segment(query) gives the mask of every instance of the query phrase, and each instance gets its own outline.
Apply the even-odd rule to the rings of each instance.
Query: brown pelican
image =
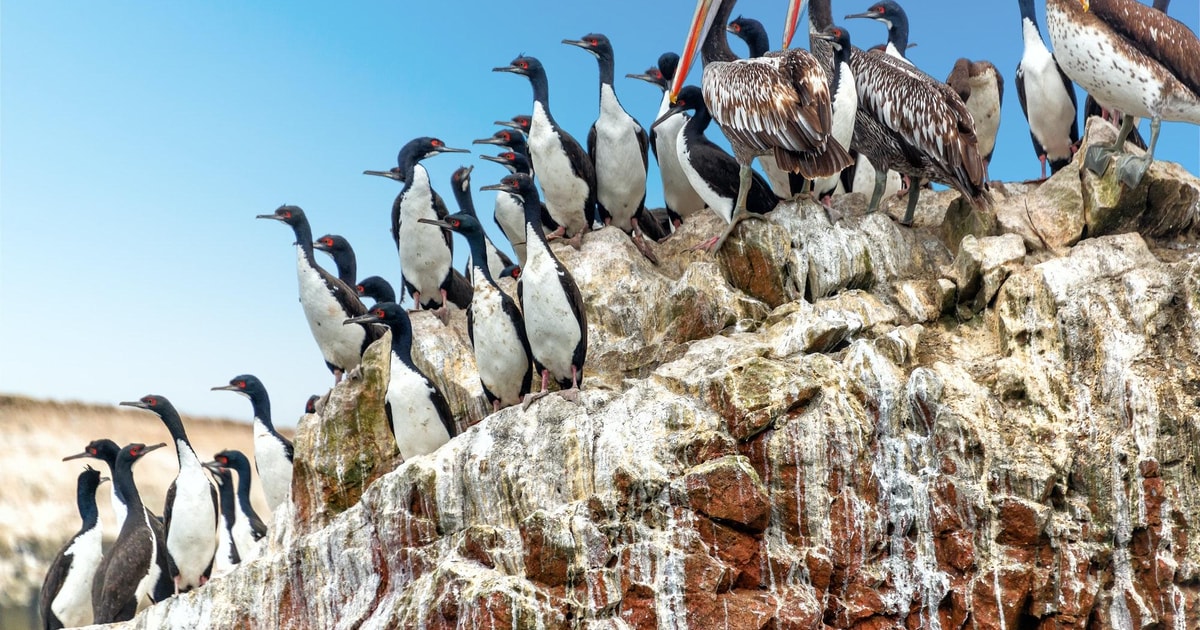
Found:
[[[729,140],[735,157],[740,165],[739,192],[730,226],[714,245],[712,251],[719,249],[738,222],[748,216],[745,203],[752,179],[751,163],[756,156],[772,153],[780,167],[810,179],[836,174],[852,163],[851,157],[832,135],[833,118],[828,80],[822,64],[805,50],[786,50],[803,0],[790,0],[788,26],[783,50],[760,58],[738,60],[729,47],[724,29],[736,0],[699,0],[671,92],[673,98],[677,95],[699,48],[704,62],[703,95],[711,114]]]
[[[985,167],[978,151],[973,119],[960,98],[950,87],[915,68],[885,54],[867,53],[853,47],[850,60],[859,94],[859,104],[852,148],[867,157],[877,170],[876,187],[869,206],[872,210],[878,207],[885,183],[884,172],[891,168],[917,181],[925,179],[952,187],[962,193],[975,208],[988,208],[991,201],[985,185]],[[814,0],[810,6],[810,40],[813,53],[826,65],[832,64],[833,52],[829,42],[815,36],[832,24],[830,0]],[[912,222],[920,188],[914,185],[909,194],[908,205],[902,224]]]
[[[1125,113],[1117,141],[1111,146],[1092,145],[1087,152],[1084,163],[1092,172],[1103,173],[1114,155],[1122,153],[1125,140],[1133,128],[1135,117],[1151,118],[1150,150],[1143,156],[1121,155],[1115,167],[1120,181],[1132,188],[1140,182],[1152,160],[1162,120],[1181,121],[1200,124],[1200,41],[1190,29],[1163,12],[1130,0],[1047,0],[1047,23],[1059,62],[1068,76],[1091,94],[1101,105]]]

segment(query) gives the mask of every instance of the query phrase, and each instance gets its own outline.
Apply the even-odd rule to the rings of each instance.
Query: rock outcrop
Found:
[[[1044,183],[996,185],[997,214],[977,217],[950,192],[924,194],[916,228],[902,227],[884,213],[864,214],[865,199],[840,199],[838,222],[810,201],[783,204],[767,221],[744,223],[717,258],[688,250],[718,227],[713,217],[698,217],[658,249],[661,266],[651,266],[614,227],[589,234],[581,252],[555,245],[587,297],[591,344],[580,404],[553,397],[486,417],[472,384],[462,328],[443,329],[428,314],[416,314],[413,325],[439,338],[417,349],[469,429],[438,451],[397,465],[390,443],[380,448],[379,386],[387,379],[385,352],[369,352],[359,378],[344,381],[300,428],[295,511],[275,516],[268,547],[259,559],[197,590],[144,611],[126,627],[289,628],[796,628],[1200,628],[1200,250],[1195,237],[1200,180],[1157,162],[1138,191],[1115,192],[1110,181],[1068,167]]]

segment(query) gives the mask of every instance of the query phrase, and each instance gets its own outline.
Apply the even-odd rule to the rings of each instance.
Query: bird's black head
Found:
[[[510,193],[521,197],[524,199],[531,195],[536,198],[537,192],[533,180],[529,175],[522,173],[512,173],[501,179],[500,183],[493,185],[484,187],[480,190],[492,190]]]
[[[385,177],[392,179],[403,184],[406,180],[406,176],[399,166],[396,166],[386,171],[368,170],[364,170],[363,174]]]
[[[118,461],[135,461],[152,451],[166,446],[165,442],[147,446],[141,443],[131,443],[122,448],[118,455]]]
[[[851,43],[849,34],[847,29],[837,25],[831,25],[813,36],[831,42],[834,49],[839,51],[851,49]]]
[[[407,172],[406,165],[413,164],[427,158],[446,153],[470,153],[467,149],[450,148],[441,139],[433,137],[419,137],[408,142],[400,151],[397,158],[401,170]]]
[[[518,264],[512,264],[507,266],[500,272],[499,276],[500,278],[507,277],[511,278],[515,280],[519,280],[522,272],[522,267]]]
[[[665,91],[668,86],[669,78],[665,76],[660,68],[656,66],[648,68],[643,74],[627,74],[625,78],[631,78],[641,80],[655,85]]]
[[[883,0],[872,5],[864,13],[846,15],[845,18],[850,19],[860,18],[873,19],[882,22],[890,28],[893,22],[900,21],[906,21],[906,14],[901,6],[893,0]]]
[[[662,114],[651,126],[652,129],[660,123],[670,117],[678,113],[686,111],[695,111],[704,105],[703,94],[701,88],[693,85],[689,85],[683,87],[678,94],[674,105]]]
[[[658,58],[657,65],[658,69],[666,81],[673,79],[679,63],[679,55],[673,52],[665,52]]]
[[[354,252],[346,239],[339,235],[327,234],[315,240],[313,244],[314,248],[334,255]]]
[[[485,160],[497,163],[504,166],[512,173],[529,171],[529,162],[526,155],[512,151],[508,151],[495,156],[480,156]]]
[[[505,147],[511,147],[516,138],[523,142],[524,138],[522,132],[510,128],[506,128],[497,131],[490,138],[477,139],[473,141],[473,144],[487,144]]]
[[[589,33],[579,40],[563,39],[562,43],[579,47],[591,53],[600,59],[609,60],[613,59],[613,49],[610,41],[605,35],[597,33]]]
[[[461,212],[448,215],[443,219],[438,221],[423,218],[418,220],[421,222],[436,225],[467,236],[475,234],[483,234],[483,227],[475,216]]]
[[[451,178],[451,182],[455,189],[462,191],[470,191],[470,175],[473,170],[473,166],[463,166],[454,171]]]
[[[213,391],[231,391],[252,398],[258,395],[266,395],[266,388],[256,376],[249,374],[245,374],[236,376],[230,380],[228,385],[214,387],[210,389]]]
[[[383,323],[397,332],[410,331],[411,327],[410,319],[406,310],[398,304],[390,301],[376,304],[369,308],[366,314],[345,320],[343,324],[361,324],[365,326],[376,323]]]
[[[113,440],[107,439],[97,439],[88,443],[83,452],[62,458],[65,461],[82,458],[91,458],[103,460],[110,463],[114,462],[120,448]]]
[[[374,299],[378,302],[395,302],[395,293],[393,288],[386,280],[379,276],[371,276],[361,280],[356,286],[356,291],[360,297],[370,297]]]
[[[752,18],[746,18],[740,15],[727,25],[727,31],[734,34],[743,39],[747,39],[752,35],[758,32],[766,32],[761,22]]]
[[[320,399],[320,395],[313,395],[306,401],[305,408],[305,414],[313,414],[317,413],[316,404]]]
[[[102,477],[101,473],[89,465],[85,465],[85,469],[80,474],[78,478],[78,487],[79,491],[90,495],[94,495],[96,488],[109,478]]]
[[[259,215],[255,218],[262,219],[271,219],[280,221],[291,226],[295,226],[307,220],[302,209],[297,206],[291,205],[282,205],[273,214]]]
[[[493,72],[509,72],[529,77],[540,75],[544,75],[544,69],[540,61],[536,58],[531,56],[519,55],[507,66],[493,68]],[[522,129],[527,130],[528,126]]]
[[[162,416],[165,413],[174,413],[175,411],[173,406],[168,399],[160,395],[151,395],[144,396],[137,401],[129,401],[118,403],[123,406],[129,406],[152,411]]]
[[[494,124],[520,131],[527,135],[530,129],[532,120],[532,116],[528,115],[517,115],[507,121],[495,121]]]
[[[228,449],[218,452],[214,457],[214,462],[223,467],[230,468],[241,471],[243,466],[249,469],[249,461],[245,455],[241,451],[233,449]]]

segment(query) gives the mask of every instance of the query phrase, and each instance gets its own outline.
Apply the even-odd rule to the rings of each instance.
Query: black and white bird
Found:
[[[257,215],[259,219],[277,220],[291,227],[296,238],[297,256],[297,273],[301,306],[327,366],[335,376],[335,384],[340,382],[344,373],[360,365],[362,353],[371,342],[378,338],[378,332],[370,328],[347,330],[340,324],[345,318],[359,315],[367,311],[354,289],[318,265],[315,259],[311,228],[303,210],[296,206],[282,205],[273,214]]]
[[[39,608],[44,628],[48,630],[91,625],[93,618],[92,593],[93,579],[102,559],[102,529],[96,499],[96,492],[101,483],[109,480],[89,466],[77,478],[76,504],[81,521],[81,527],[58,552],[51,563],[43,582],[39,599]]]
[[[112,440],[104,438],[91,441],[87,444],[82,452],[65,457],[62,461],[84,458],[91,458],[103,461],[107,464],[111,477],[114,473],[116,458],[121,448]],[[110,496],[111,508],[115,516],[116,522],[115,529],[119,532],[123,525],[127,512],[126,503],[120,495],[116,483],[110,486]]]
[[[345,320],[344,324],[369,326],[375,323],[386,324],[391,330],[390,377],[385,398],[385,409],[389,424],[401,455],[405,460],[432,452],[458,434],[455,422],[445,398],[429,378],[414,365],[411,354],[413,339],[412,326],[407,312],[396,303],[380,303],[373,306],[366,314]]]
[[[388,281],[379,276],[370,276],[363,279],[355,286],[357,294],[361,297],[368,297],[373,299],[376,303],[383,302],[396,302],[396,295],[394,289]]]
[[[781,168],[771,154],[759,156],[758,161],[763,173],[777,196],[784,198],[790,198],[804,191],[807,183],[804,177]],[[765,56],[770,50],[770,38],[761,22],[755,19],[740,16],[726,25],[726,30],[735,35],[747,44],[749,57],[756,58]]]
[[[151,523],[152,518],[144,506],[134,480],[132,465],[146,454],[167,444],[163,443],[150,446],[134,442],[122,448],[118,454],[113,472],[113,483],[120,486],[120,493],[126,500],[130,517],[126,519],[117,538],[97,568],[92,585],[93,624],[106,624],[132,619],[141,603],[148,603],[163,570],[162,546]]]
[[[494,201],[494,219],[511,244],[520,264],[524,263],[526,255],[525,240],[524,207],[522,200],[517,196],[499,192]],[[533,171],[527,155],[513,150],[510,150],[495,156],[481,155],[482,159],[502,165],[511,173],[525,173],[533,178]],[[543,203],[542,205],[542,217],[544,225],[551,230],[558,228]]]
[[[230,469],[209,462],[203,465],[211,474],[218,490],[219,508],[219,522],[217,530],[217,545],[211,577],[216,578],[226,575],[237,567],[241,562],[240,552],[234,540],[233,533],[237,517],[234,483]]]
[[[471,174],[474,166],[465,166],[457,169],[451,174],[451,185],[460,212],[477,218],[476,212],[471,191]],[[486,233],[483,235],[488,267],[499,270],[514,263],[509,256],[495,246]],[[471,273],[473,252],[469,255],[465,269],[464,275],[471,284],[476,286]],[[434,225],[442,225],[434,220]],[[426,224],[432,220],[425,220]]]
[[[986,187],[984,165],[977,148],[977,141],[970,113],[956,93],[946,84],[891,56],[864,52],[852,46],[850,61],[859,95],[859,103],[852,148],[866,157],[876,169],[875,188],[868,208],[877,210],[886,184],[885,170],[895,170],[917,182],[928,180],[949,186],[960,192],[976,209],[990,208],[991,197]],[[830,43],[814,36],[832,24],[830,0],[813,0],[810,5],[810,43],[813,53],[825,64],[832,63],[833,51]],[[911,225],[921,187],[915,184],[909,191],[908,205],[902,223]],[[798,15],[799,0],[791,0],[790,16]]]
[[[504,177],[498,185],[484,186],[483,190],[495,190],[520,196],[524,204],[528,258],[519,273],[518,294],[534,365],[541,377],[541,391],[526,397],[526,406],[547,394],[549,382],[553,378],[562,390],[562,395],[569,400],[577,400],[582,381],[587,349],[587,316],[582,294],[570,273],[554,255],[543,232],[539,199],[532,179],[527,175],[516,173]]]
[[[872,5],[864,13],[846,15],[844,19],[870,19],[880,22],[886,27],[888,37],[883,49],[887,54],[908,64],[913,65],[906,55],[909,48],[909,23],[907,15],[903,8],[893,0],[883,0]]]
[[[356,285],[356,278],[357,270],[355,253],[349,242],[343,237],[339,235],[327,234],[315,240],[313,244],[315,249],[328,253],[333,259],[338,277],[341,281],[352,287]]]
[[[252,480],[249,459],[239,450],[224,450],[214,455],[214,460],[205,465],[213,464],[217,467],[234,471],[237,475],[234,509],[236,516],[232,530],[232,537],[242,562],[253,561],[259,554],[259,542],[267,535],[267,528],[252,506],[251,499]]]
[[[830,42],[834,50],[833,62],[829,70],[830,83],[829,88],[832,99],[833,122],[832,127],[832,137],[844,147],[849,147],[852,141],[858,105],[858,95],[853,71],[850,66],[851,42],[850,35],[845,28],[835,25],[814,36]],[[841,173],[820,178],[813,182],[813,194],[819,200],[823,200],[837,191],[841,182]]]
[[[806,51],[786,48],[791,39],[785,36],[783,51],[755,59],[738,60],[729,48],[724,29],[736,0],[699,0],[672,89],[672,96],[677,95],[700,47],[704,65],[702,88],[708,109],[728,139],[740,167],[739,195],[730,226],[714,245],[714,250],[719,249],[738,222],[748,216],[745,198],[751,187],[751,163],[758,155],[771,154],[782,169],[812,179],[836,174],[852,163],[850,155],[832,136],[832,109],[827,76],[823,68],[831,65],[828,59],[821,63]],[[803,0],[791,0],[797,10]]]
[[[644,240],[640,223],[645,212],[646,185],[648,169],[648,138],[644,129],[622,106],[615,92],[615,61],[613,47],[608,37],[600,33],[589,33],[579,40],[565,39],[561,43],[581,48],[596,57],[599,68],[599,115],[588,134],[587,149],[594,166],[596,187],[596,211],[600,220],[606,225],[613,224],[630,235],[636,247],[648,259],[657,264],[657,257]],[[658,240],[667,235],[657,231],[657,224],[647,220],[646,225],[656,230],[650,234],[651,239]]]
[[[1029,126],[1033,146],[1041,166],[1041,176],[1045,179],[1047,162],[1053,175],[1069,163],[1079,140],[1079,131],[1076,94],[1072,82],[1059,65],[1054,55],[1047,49],[1040,32],[1034,7],[1034,0],[1019,0],[1024,46],[1023,55],[1018,65],[1015,82],[1019,100]]]
[[[672,105],[667,90],[678,66],[679,56],[671,52],[661,54],[655,67],[651,67],[643,74],[626,74],[628,78],[643,80],[657,86],[662,92],[662,100],[655,118],[656,122],[649,132],[649,143],[658,165],[663,188],[664,204],[674,227],[681,225],[683,219],[704,209],[704,202],[692,187],[680,165],[675,147],[679,132],[689,117],[681,112],[664,120],[661,118]]]
[[[175,594],[175,587],[168,561],[165,529],[161,517],[155,514],[143,505],[144,519],[152,529],[152,534],[157,545],[156,558],[159,565],[158,581],[153,585],[148,597],[154,602],[164,601]],[[97,439],[89,443],[81,453],[63,458],[64,461],[86,457],[104,461],[108,467],[112,479],[116,480],[116,460],[122,448],[110,439]],[[122,494],[121,484],[113,483],[111,487],[111,506],[116,518],[116,530],[118,534],[123,528],[128,512],[128,500]]]
[[[655,124],[668,120],[680,113],[689,111],[694,112],[680,131],[676,140],[677,159],[691,186],[698,191],[706,206],[727,222],[731,222],[738,197],[741,167],[735,158],[704,135],[712,119],[704,101],[701,89],[695,86],[685,86],[677,95],[676,102]],[[758,214],[766,214],[777,206],[779,199],[765,179],[756,172],[752,172],[751,186],[746,198],[747,211]],[[715,236],[697,247],[699,249],[711,248],[719,237]]]
[[[544,68],[537,58],[522,55],[513,60],[508,66],[493,68],[497,72],[508,72],[526,76],[531,83],[534,98],[533,113],[527,135],[530,162],[538,175],[545,197],[545,204],[551,216],[560,227],[547,238],[565,237],[577,250],[581,245],[583,233],[590,230],[596,218],[596,177],[591,159],[575,139],[557,124],[550,111],[548,81]]]
[[[427,171],[420,161],[444,153],[470,153],[467,149],[449,148],[441,139],[430,137],[418,137],[404,145],[397,156],[398,171],[403,174],[404,187],[394,200],[391,217],[391,233],[400,258],[402,284],[412,297],[417,309],[432,309],[444,323],[448,320],[448,302],[454,303],[459,309],[465,309],[470,300],[470,287],[468,281],[452,267],[453,251],[450,234],[435,227],[418,222],[420,218],[440,219],[448,213],[444,202],[433,190]],[[390,177],[390,171],[364,171],[364,174]]]
[[[247,397],[252,404],[255,465],[262,485],[268,508],[273,512],[289,501],[292,482],[294,450],[292,442],[277,431],[273,424],[269,394],[260,379],[250,373],[232,377],[228,385],[213,387],[211,391],[230,391]]]
[[[174,566],[176,590],[181,593],[206,584],[211,572],[217,545],[218,508],[217,491],[190,443],[180,416],[169,400],[159,395],[147,395],[137,401],[121,402],[120,404],[154,412],[159,417],[170,433],[176,448],[179,472],[169,487],[164,508],[164,523],[167,540],[167,549]]]
[[[1083,163],[1094,173],[1103,173],[1116,156],[1115,172],[1119,180],[1129,188],[1137,187],[1151,164],[1163,119],[1200,124],[1200,39],[1186,26],[1163,12],[1131,0],[1047,0],[1047,24],[1059,63],[1066,74],[1104,106],[1121,111],[1124,115],[1120,132],[1112,147],[1095,144],[1089,147]],[[1151,119],[1149,150],[1143,156],[1124,153],[1124,143],[1138,117]]]
[[[494,411],[520,403],[529,392],[532,374],[532,360],[522,315],[516,304],[496,283],[490,263],[484,265],[486,249],[485,233],[477,218],[466,213],[448,216],[438,224],[466,238],[471,254],[472,266],[470,270],[475,293],[467,314],[468,330],[482,387]]]
[[[1003,78],[993,63],[984,60],[974,61],[961,57],[956,62],[946,82],[960,97],[972,116],[978,143],[977,148],[984,162],[985,176],[993,154],[997,138],[1003,99]]]

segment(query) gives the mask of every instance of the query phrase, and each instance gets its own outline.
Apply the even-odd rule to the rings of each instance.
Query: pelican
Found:
[[[761,155],[772,154],[781,168],[811,179],[837,174],[853,162],[847,151],[832,135],[833,119],[828,79],[822,67],[832,67],[831,63],[822,64],[805,50],[787,50],[803,0],[790,0],[788,25],[784,34],[783,50],[759,58],[738,60],[730,49],[724,32],[736,0],[698,0],[680,64],[671,87],[671,95],[674,102],[699,49],[704,63],[702,85],[704,99],[713,117],[729,140],[739,167],[739,189],[731,223],[709,251],[717,251],[738,223],[747,217],[746,202],[752,179],[751,161]]]
[[[1123,112],[1121,129],[1115,142],[1111,146],[1095,145],[1089,147],[1083,164],[1097,174],[1105,172],[1113,157],[1117,157],[1116,172],[1120,181],[1131,189],[1138,185],[1152,162],[1162,120],[1200,123],[1200,41],[1190,29],[1161,11],[1131,0],[1046,0],[1048,30],[1063,71],[1105,107]],[[1132,130],[1137,117],[1151,118],[1149,152],[1141,156],[1123,154],[1125,141]]]

